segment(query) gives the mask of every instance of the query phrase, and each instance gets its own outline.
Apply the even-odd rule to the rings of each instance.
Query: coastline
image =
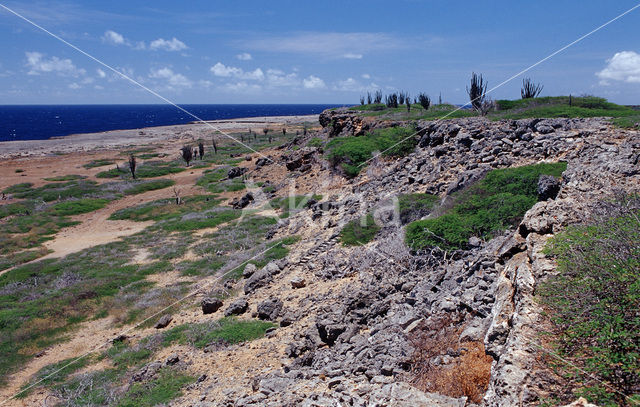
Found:
[[[312,115],[278,116],[254,117],[230,119],[200,122],[193,122],[186,124],[129,129],[92,133],[74,134],[62,137],[40,140],[0,141],[0,158],[16,158],[41,157],[56,154],[64,154],[81,151],[85,152],[97,150],[115,149],[133,145],[141,145],[165,141],[188,141],[200,138],[209,138],[215,130],[207,125],[211,125],[222,131],[234,131],[251,129],[260,133],[265,126],[277,126],[310,123],[314,126],[318,124],[318,114]]]

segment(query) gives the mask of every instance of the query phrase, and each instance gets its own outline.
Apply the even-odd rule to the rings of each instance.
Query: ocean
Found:
[[[38,140],[66,136],[71,134],[99,132],[112,130],[129,129],[157,126],[183,124],[197,120],[171,105],[0,105],[0,141],[25,140]],[[214,120],[253,117],[298,115],[317,114],[326,109],[343,105],[309,104],[254,104],[232,105],[195,104],[180,106],[204,120]]]

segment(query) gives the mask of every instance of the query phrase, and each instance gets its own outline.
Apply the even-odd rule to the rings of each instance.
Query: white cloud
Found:
[[[72,76],[76,77],[80,75],[83,75],[87,72],[83,69],[80,69],[75,66],[70,59],[61,59],[55,56],[48,59],[45,59],[43,54],[38,52],[26,52],[27,63],[26,66],[30,69],[28,73],[30,75],[37,75],[41,73],[50,73],[54,72],[64,76]]]
[[[102,37],[102,40],[107,43],[109,43],[115,45],[123,45],[127,44],[127,42],[124,37],[124,36],[116,32],[111,30],[107,30]]]
[[[96,70],[98,77],[103,78],[107,77],[106,76],[106,73],[101,69],[97,68],[99,69]]]
[[[82,87],[78,84],[74,82],[67,86],[71,89],[76,90],[81,88]]]
[[[183,75],[178,73],[173,72],[173,70],[167,67],[155,70],[152,70],[149,77],[153,79],[160,79],[166,81],[169,88],[190,88],[193,82]]]
[[[601,80],[601,84],[608,85],[610,80],[617,81],[621,81],[629,83],[640,83],[640,54],[633,51],[623,51],[615,54],[611,59],[607,60],[607,66],[602,71],[595,73]]]
[[[303,84],[304,88],[309,89],[321,89],[326,88],[325,82],[320,78],[313,75],[310,75],[309,77],[303,80]]]
[[[370,79],[371,77],[370,75],[365,73],[366,74],[362,74],[361,77],[364,79]]]
[[[231,77],[244,80],[263,80],[265,77],[264,73],[259,67],[253,71],[249,71],[245,72],[243,69],[235,67],[227,66],[219,62],[210,68],[210,70],[215,76],[222,77]]]
[[[165,40],[162,38],[155,40],[150,43],[149,48],[153,50],[157,50],[160,49],[168,51],[180,51],[188,48],[186,44],[174,37],[170,40]]]
[[[412,46],[415,42],[407,42],[387,33],[376,33],[360,32],[352,33],[330,32],[304,32],[291,35],[258,38],[240,42],[239,45],[250,49],[272,52],[282,52],[319,55],[330,58],[343,58],[360,59],[368,53],[390,50],[402,49]],[[431,44],[433,40],[426,39],[419,42],[422,46]]]
[[[237,59],[245,61],[252,60],[252,55],[248,53],[245,53],[247,52],[236,55],[236,57]]]
[[[332,86],[332,89],[336,91],[351,92],[358,92],[373,91],[381,88],[375,83],[364,84],[359,81],[355,79],[350,77],[345,80],[339,81]]]
[[[296,73],[292,73],[288,74],[280,70],[274,69],[267,69],[266,80],[268,85],[274,87],[294,87],[300,85],[300,81]]]

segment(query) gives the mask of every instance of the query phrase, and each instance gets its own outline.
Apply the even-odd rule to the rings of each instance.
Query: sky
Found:
[[[316,103],[358,104],[360,96],[378,89],[385,93],[403,90],[414,96],[423,91],[436,100],[459,104],[467,102],[466,87],[472,72],[481,73],[491,88],[636,5],[637,1],[584,0],[488,1],[413,0],[271,1],[139,1],[135,0],[6,1],[1,3],[147,88],[136,86],[106,67],[0,7],[0,104],[116,104],[165,103],[150,90],[175,103]],[[590,94],[623,104],[640,104],[640,7],[489,94],[495,99],[519,99],[523,76],[544,85],[542,96]]]

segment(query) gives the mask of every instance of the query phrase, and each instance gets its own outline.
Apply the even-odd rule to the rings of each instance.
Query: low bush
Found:
[[[366,216],[352,221],[346,224],[340,232],[340,240],[343,245],[348,246],[356,246],[363,245],[373,240],[380,229],[380,227],[376,224],[372,214],[367,214]]]
[[[124,189],[124,195],[134,195],[149,191],[167,188],[175,184],[175,181],[167,179],[157,179],[159,180],[144,181],[134,182],[129,185],[132,185]]]
[[[338,137],[333,139],[327,143],[326,150],[326,157],[334,167],[340,167],[348,177],[355,177],[366,164],[368,160],[372,158],[375,152],[381,152],[383,156],[392,157],[399,157],[404,156],[410,153],[414,150],[417,141],[413,135],[415,131],[410,127],[392,127],[375,131],[359,137]]]
[[[442,216],[413,222],[407,225],[405,235],[407,244],[414,250],[420,250],[429,247],[438,247],[444,250],[466,249],[470,237],[475,236],[486,239],[491,238],[496,233],[517,225],[527,210],[537,202],[537,186],[539,177],[544,174],[559,177],[566,168],[565,162],[550,164],[541,164],[512,168],[492,170],[481,180],[467,189],[454,196],[455,205]]]
[[[96,160],[93,160],[88,163],[84,164],[83,167],[87,169],[98,167],[115,164],[115,160],[105,159],[100,159]]]
[[[44,180],[48,181],[57,182],[70,181],[84,179],[87,177],[85,176],[72,174],[70,175],[58,176],[54,177],[44,178]]]
[[[556,366],[563,374],[573,378],[570,388],[574,394],[583,395],[591,402],[606,406],[614,405],[625,406],[633,399],[640,402],[640,316],[637,312],[640,308],[640,195],[621,197],[613,202],[604,203],[593,220],[587,224],[571,227],[551,240],[547,246],[546,253],[557,260],[559,273],[540,285],[538,292],[541,301],[550,308],[552,321],[559,330],[555,350],[571,364],[565,364],[554,359],[552,366]]]

